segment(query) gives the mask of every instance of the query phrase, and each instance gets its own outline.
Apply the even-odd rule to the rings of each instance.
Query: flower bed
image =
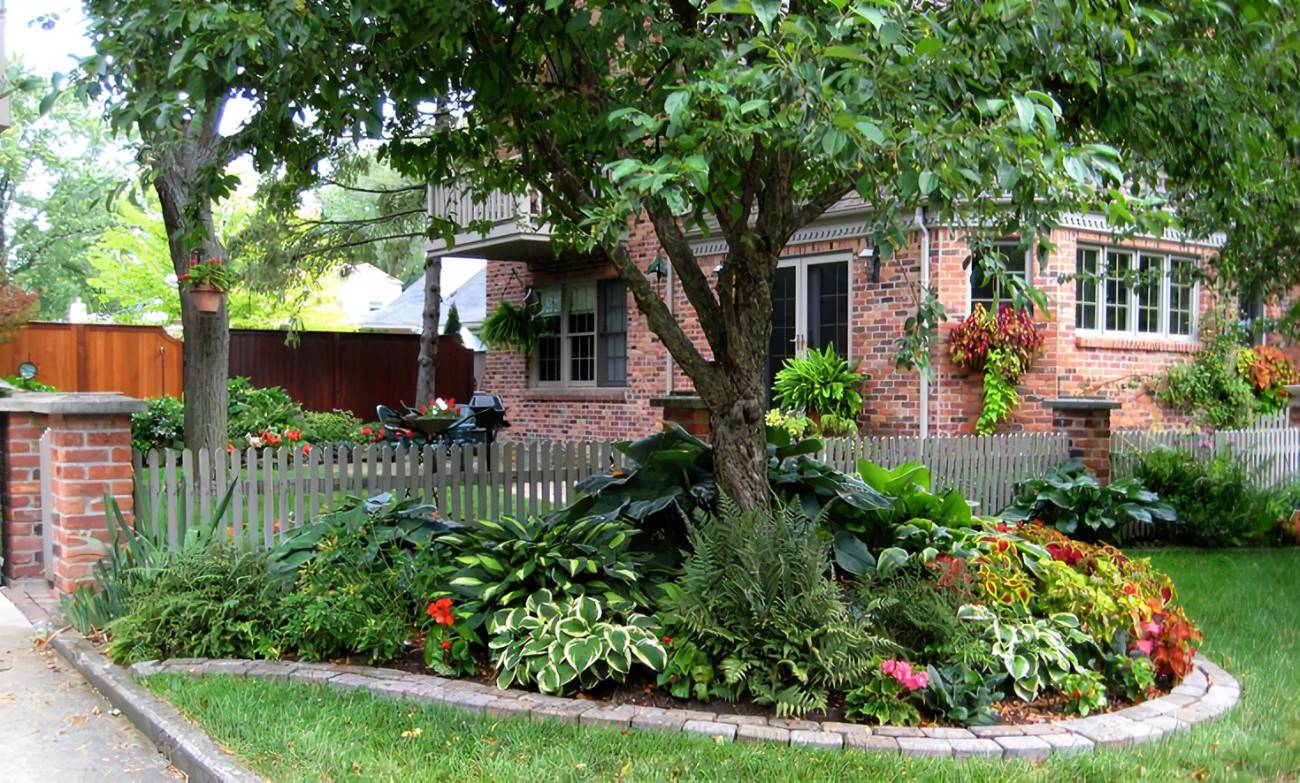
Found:
[[[491,520],[464,526],[436,518],[429,506],[378,499],[357,504],[295,534],[267,557],[229,552],[198,539],[179,553],[153,553],[154,563],[126,562],[100,573],[106,599],[83,594],[78,601],[103,603],[109,654],[121,662],[193,656],[392,661],[485,688],[525,689],[549,696],[576,695],[649,710],[684,709],[751,720],[923,728],[921,737],[981,726],[1052,723],[1144,704],[1193,677],[1198,632],[1179,607],[1169,578],[1108,544],[1077,541],[1039,522],[977,517],[958,491],[932,491],[928,470],[914,463],[887,470],[863,461],[855,474],[840,473],[811,458],[819,444],[770,430],[770,481],[777,501],[773,510],[741,510],[717,493],[709,446],[676,430],[622,446],[628,467],[583,481],[579,501],[545,517]],[[1055,526],[1074,530],[1079,521],[1056,517]]]

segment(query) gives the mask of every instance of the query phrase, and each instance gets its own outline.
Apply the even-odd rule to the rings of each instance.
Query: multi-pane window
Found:
[[[1082,330],[1150,335],[1191,336],[1194,328],[1196,263],[1194,259],[1147,252],[1139,253],[1121,249],[1090,247],[1080,247],[1076,252],[1076,298],[1075,325]]]
[[[625,286],[619,281],[593,281],[546,288],[539,291],[541,304],[537,315],[540,334],[535,362],[535,377],[539,386],[626,386],[627,346],[626,337],[628,317]]]
[[[1002,303],[1010,303],[1010,291],[994,276],[985,272],[984,263],[979,259],[972,259],[970,277],[970,300],[972,311],[976,304],[982,304],[988,309],[992,309],[995,301]],[[1025,250],[1013,243],[999,243],[994,245],[994,249],[1000,256],[1005,268],[1005,276],[1027,281],[1029,272]]]

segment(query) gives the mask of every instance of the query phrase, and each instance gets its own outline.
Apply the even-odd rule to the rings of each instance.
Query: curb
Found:
[[[84,637],[69,627],[48,643],[115,707],[119,709],[157,748],[173,765],[186,774],[191,783],[254,783],[263,780],[225,752],[204,732],[186,719],[176,708],[156,697],[132,677],[128,670],[113,664]]]
[[[159,673],[251,677],[288,682],[323,684],[340,690],[364,690],[376,696],[436,704],[497,717],[514,716],[528,720],[702,735],[719,742],[748,741],[834,750],[843,749],[916,756],[971,757],[1041,760],[1048,756],[1130,746],[1160,739],[1226,713],[1240,700],[1240,684],[1225,671],[1198,654],[1193,671],[1168,694],[1117,711],[1038,724],[1013,724],[964,728],[876,726],[613,704],[551,696],[515,689],[501,690],[478,683],[368,666],[223,659],[174,659],[136,663],[129,672],[140,679]],[[123,669],[113,667],[119,677],[129,677]]]

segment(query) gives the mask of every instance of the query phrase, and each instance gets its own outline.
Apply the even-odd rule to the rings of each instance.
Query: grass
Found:
[[[921,759],[853,752],[822,752],[763,745],[716,745],[704,738],[538,724],[471,716],[454,710],[389,701],[366,694],[336,692],[325,687],[216,677],[153,676],[149,689],[165,697],[258,772],[273,781],[358,780],[831,780],[850,779],[986,781],[1221,780],[1296,780],[1300,760],[1300,549],[1241,551],[1155,550],[1153,560],[1173,576],[1188,611],[1206,632],[1205,653],[1237,675],[1245,692],[1241,703],[1221,720],[1139,748],[1051,759],[1046,763]]]

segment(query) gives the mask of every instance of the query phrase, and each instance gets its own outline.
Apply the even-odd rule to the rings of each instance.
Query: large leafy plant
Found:
[[[655,621],[644,615],[630,612],[619,622],[618,614],[600,600],[587,596],[557,599],[549,590],[541,589],[529,595],[524,606],[496,612],[488,629],[494,635],[489,645],[498,669],[497,685],[503,689],[514,683],[525,685],[535,683],[543,693],[564,694],[577,688],[590,689],[606,681],[623,681],[633,665],[639,663],[656,672],[665,669],[667,654],[658,636]]]
[[[1175,543],[1214,547],[1233,546],[1266,540],[1279,518],[1291,511],[1273,492],[1252,482],[1244,465],[1225,452],[1203,459],[1187,451],[1168,449],[1155,449],[1135,456],[1131,474],[1177,510],[1177,524],[1163,526],[1157,532],[1161,539]]]
[[[860,362],[851,363],[836,353],[833,345],[827,345],[823,350],[810,349],[806,355],[788,358],[776,375],[773,390],[775,400],[781,409],[813,415],[823,436],[857,433],[856,417],[862,412],[861,387],[869,377],[859,371]]]
[[[796,506],[782,506],[774,511],[741,511],[725,499],[716,518],[691,527],[692,550],[677,590],[663,602],[665,622],[674,641],[688,640],[704,651],[722,673],[722,681],[710,689],[717,696],[732,699],[747,695],[759,703],[774,705],[779,715],[793,715],[826,708],[831,690],[850,687],[871,669],[874,654],[893,647],[867,630],[866,618],[851,612],[841,585],[831,577],[829,546]]]
[[[637,531],[622,520],[587,517],[573,519],[558,517],[484,520],[438,537],[437,545],[448,551],[459,568],[447,583],[448,588],[464,598],[471,627],[480,627],[499,610],[522,606],[529,596],[541,590],[553,591],[560,599],[593,596],[622,611],[651,603],[643,583],[647,565],[647,557],[631,550]]]
[[[1023,701],[1032,701],[1045,689],[1057,686],[1070,674],[1084,671],[1073,648],[1091,645],[1090,639],[1080,630],[1078,618],[1066,613],[1055,613],[1046,617],[1026,616],[1005,617],[981,605],[966,605],[959,610],[959,618],[978,624],[981,628],[1011,692]]]
[[[1117,539],[1120,535],[1120,526],[1128,521],[1148,526],[1159,522],[1170,523],[1178,519],[1174,507],[1146,488],[1140,480],[1132,478],[1118,480],[1102,486],[1079,460],[1070,460],[1041,478],[1025,481],[1017,485],[1015,499],[1001,514],[1004,519],[1016,521],[1040,520],[1068,535],[1086,539]]]

